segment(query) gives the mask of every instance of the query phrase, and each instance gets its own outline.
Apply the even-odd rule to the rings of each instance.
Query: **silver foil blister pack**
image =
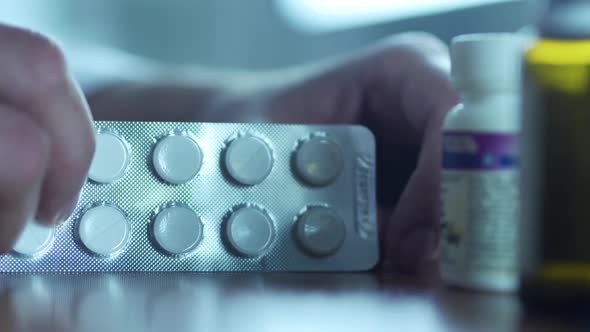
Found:
[[[11,253],[0,256],[0,272],[123,272],[190,271],[354,271],[371,269],[378,261],[375,176],[375,143],[373,135],[365,127],[352,125],[309,125],[155,122],[121,122],[95,121],[97,146],[91,167],[74,214],[65,222],[53,228],[28,223]]]

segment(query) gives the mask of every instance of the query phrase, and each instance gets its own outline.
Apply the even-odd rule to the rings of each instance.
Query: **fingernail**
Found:
[[[408,235],[402,242],[399,259],[399,266],[401,270],[400,272],[411,273],[418,273],[426,261],[429,261],[435,249],[436,237],[435,232],[431,230],[418,229],[408,234]]]
[[[79,194],[77,194],[62,210],[58,213],[56,218],[54,221],[55,224],[60,224],[66,221],[73,213],[78,203],[79,198]]]

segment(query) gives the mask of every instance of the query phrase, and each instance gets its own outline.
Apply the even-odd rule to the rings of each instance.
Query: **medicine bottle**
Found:
[[[520,77],[523,39],[513,34],[474,34],[455,37],[451,44],[452,80],[461,96],[461,103],[449,112],[445,120],[443,131],[443,161],[441,179],[441,206],[440,271],[443,280],[450,285],[480,290],[499,291],[515,291],[518,283],[517,253],[516,248],[518,224],[519,175],[518,168],[518,145],[520,121],[519,117],[521,81]]]
[[[532,308],[575,309],[587,310],[590,303],[590,1],[586,0],[551,1],[537,25],[539,38],[524,55],[524,90],[522,158],[522,215],[521,280],[520,295],[525,304]]]

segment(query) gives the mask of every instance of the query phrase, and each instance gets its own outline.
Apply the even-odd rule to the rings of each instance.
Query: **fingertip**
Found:
[[[57,220],[57,218],[46,217],[38,215],[34,218],[34,223],[45,226],[53,226],[59,224],[59,223]]]
[[[93,129],[89,128],[77,135],[77,145],[73,146],[69,143],[59,142],[55,143],[55,147],[52,151],[51,158],[52,162],[44,182],[41,194],[41,199],[38,210],[38,216],[44,223],[53,224],[59,224],[64,222],[68,219],[75,208],[82,188],[87,178],[88,171],[92,161],[95,149],[96,143]]]
[[[436,236],[434,231],[429,229],[419,229],[421,228],[415,230],[406,237],[402,243],[400,253],[402,256],[399,261],[399,265],[400,271],[414,274],[419,273],[432,258],[436,249]]]
[[[77,206],[79,199],[79,194],[76,194],[73,199],[71,199],[66,205],[65,204],[63,209],[58,212],[57,218],[55,222],[57,224],[62,224],[72,216]]]
[[[48,226],[58,226],[64,223],[69,219],[73,212],[76,206],[72,206],[74,207],[65,208],[54,214],[41,213],[35,218],[35,222],[41,225]]]
[[[7,211],[7,209],[3,209],[7,213],[0,213],[0,255],[5,254],[11,252],[19,236],[22,232],[25,226],[25,219],[22,218],[23,214],[28,212],[22,209],[19,211]]]

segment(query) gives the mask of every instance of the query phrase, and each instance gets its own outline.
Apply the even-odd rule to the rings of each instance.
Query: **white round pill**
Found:
[[[193,179],[198,173],[201,167],[203,156],[198,144],[191,138],[185,135],[170,135],[158,141],[153,152],[153,165],[158,175],[165,181],[172,184],[183,184]]]
[[[263,181],[269,174],[273,166],[273,158],[271,148],[260,138],[252,136],[244,136],[231,141],[226,151],[225,158],[225,165],[227,170],[231,177],[240,183],[246,185],[254,185]]]
[[[311,185],[318,186],[324,186],[329,184],[335,180],[341,172],[343,165],[343,156],[340,148],[335,142],[323,137],[315,137],[301,144],[295,153],[294,164],[296,172],[304,181]]]
[[[315,207],[308,210],[303,214],[299,218],[296,225],[296,235],[299,242],[305,251],[314,256],[327,256],[335,253],[343,244],[345,236],[345,226],[343,221],[332,209],[323,207]]]
[[[28,222],[13,248],[13,252],[26,256],[34,256],[42,254],[48,249],[49,249],[53,241],[55,232],[55,228],[53,227],[41,225],[35,222]]]
[[[161,210],[156,216],[153,222],[152,229],[155,240],[162,249],[171,254],[178,255],[189,252],[196,248],[202,238],[203,226],[199,217],[194,211],[187,207],[181,206],[173,206]]]
[[[274,231],[273,222],[267,214],[259,209],[254,207],[244,207],[232,213],[228,220],[226,230],[228,239],[232,247],[241,254],[248,256],[256,256],[262,253],[272,242],[274,235]]]
[[[125,174],[130,161],[130,152],[124,139],[115,133],[106,131],[99,131],[96,136],[96,147],[92,162],[87,176],[92,180],[99,183],[111,183],[123,177]]]
[[[84,213],[79,222],[78,229],[78,234],[81,241],[84,246],[93,253],[102,256],[107,256],[115,254],[121,251],[129,243],[131,233],[130,226],[124,213],[117,207],[110,205],[99,205],[89,209]]]

